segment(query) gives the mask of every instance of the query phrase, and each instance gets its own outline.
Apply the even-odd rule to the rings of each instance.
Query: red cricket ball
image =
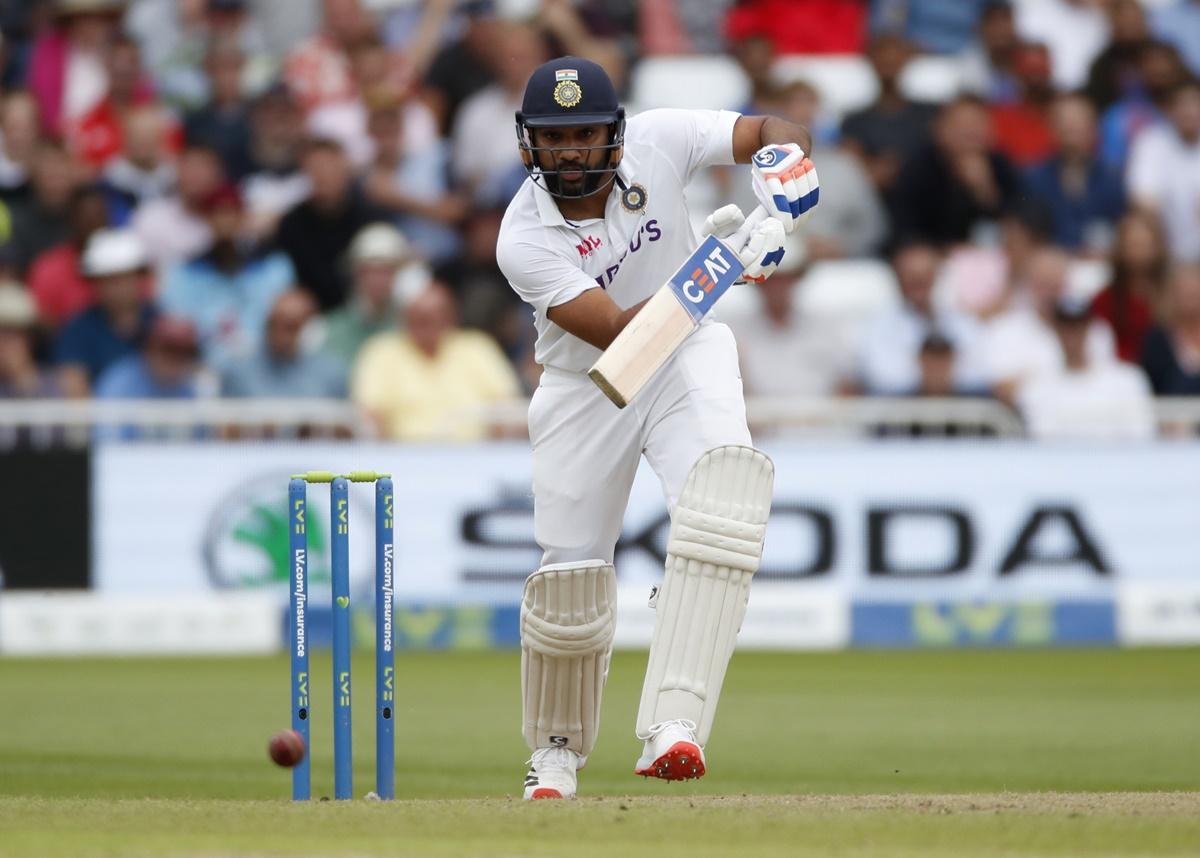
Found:
[[[269,743],[269,754],[272,760],[280,766],[289,768],[297,765],[303,760],[306,752],[305,744],[301,735],[296,730],[285,730],[277,733],[272,737]]]

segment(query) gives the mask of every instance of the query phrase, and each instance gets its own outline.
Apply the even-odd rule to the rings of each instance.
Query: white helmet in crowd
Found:
[[[349,257],[351,264],[374,263],[388,263],[401,264],[409,260],[411,251],[405,236],[395,227],[387,223],[379,222],[366,226],[357,233],[349,249]]]
[[[104,228],[96,231],[88,241],[81,259],[81,273],[87,278],[98,278],[135,272],[147,268],[148,260],[144,245],[141,239],[131,229],[118,229]]]

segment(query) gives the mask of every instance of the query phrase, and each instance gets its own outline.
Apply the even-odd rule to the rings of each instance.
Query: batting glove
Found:
[[[785,233],[784,226],[773,217],[766,217],[751,226],[744,244],[738,251],[739,259],[745,267],[740,280],[762,283],[776,271],[784,256]]]
[[[761,206],[783,226],[785,232],[790,234],[798,224],[807,219],[819,201],[819,187],[816,169],[801,147],[793,143],[767,145],[758,150],[752,158],[752,183],[754,192]]]
[[[716,210],[706,218],[701,231],[701,237],[712,235],[722,239],[727,239],[739,230],[744,224],[746,219],[740,208],[735,204],[729,204]]]

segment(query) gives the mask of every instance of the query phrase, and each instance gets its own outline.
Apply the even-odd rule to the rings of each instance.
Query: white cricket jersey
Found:
[[[547,311],[599,285],[622,310],[650,297],[674,272],[698,244],[684,200],[683,189],[700,167],[733,164],[733,128],[740,114],[727,111],[660,109],[645,112],[628,119],[622,160],[602,219],[565,221],[552,196],[528,178],[507,208],[497,242],[497,262],[513,289],[533,308],[538,337],[534,356],[539,364],[567,371],[586,372],[602,352],[548,321]],[[629,205],[638,202],[638,188],[645,203],[639,208]]]

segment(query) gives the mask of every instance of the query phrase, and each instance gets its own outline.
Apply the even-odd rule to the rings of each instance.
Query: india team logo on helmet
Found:
[[[582,99],[582,90],[578,82],[578,71],[574,69],[560,69],[555,72],[556,83],[553,94],[555,102],[560,106],[566,108],[572,108],[579,104]]]

